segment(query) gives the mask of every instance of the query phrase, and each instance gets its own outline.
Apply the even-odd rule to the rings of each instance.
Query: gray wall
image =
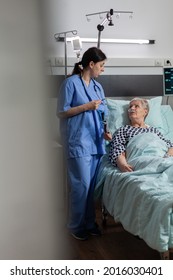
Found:
[[[101,83],[104,89],[106,98],[107,97],[124,96],[159,96],[163,95],[163,76],[161,75],[101,75],[97,80]],[[48,82],[49,80],[51,86],[50,97],[58,97],[58,95],[59,89],[61,84],[64,79],[64,75],[55,75],[51,76],[48,76]]]
[[[1,42],[0,55],[1,59],[0,70],[0,125],[1,129],[0,144],[0,254],[0,260],[22,260],[63,259],[64,255],[69,253],[67,248],[68,244],[64,231],[65,225],[62,185],[64,185],[62,175],[63,167],[61,153],[57,148],[55,151],[51,145],[50,140],[47,105],[48,101],[47,95],[48,85],[45,81],[44,71],[42,67],[42,44],[41,40],[40,1],[32,0],[1,0],[0,17],[0,26]],[[61,165],[56,165],[53,157],[60,159]],[[56,174],[58,166],[61,178]]]

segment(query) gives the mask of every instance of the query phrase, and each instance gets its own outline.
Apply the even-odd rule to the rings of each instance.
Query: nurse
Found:
[[[95,220],[94,191],[97,169],[102,155],[105,154],[105,146],[104,139],[109,141],[112,137],[110,133],[104,130],[103,122],[108,113],[103,88],[94,78],[98,77],[103,72],[106,59],[106,55],[99,49],[95,47],[91,47],[84,53],[81,61],[75,64],[73,71],[71,76],[64,80],[61,86],[58,101],[57,114],[60,119],[60,126],[63,145],[67,163],[67,169],[68,181],[70,189],[69,196],[69,215],[67,227],[74,238],[81,240],[87,240],[89,235],[93,235],[100,236],[101,232]]]

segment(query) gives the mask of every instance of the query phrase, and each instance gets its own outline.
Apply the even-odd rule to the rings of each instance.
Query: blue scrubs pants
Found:
[[[72,158],[68,159],[68,177],[70,190],[69,195],[69,216],[68,227],[70,231],[74,233],[85,230],[94,228],[95,224],[95,216],[94,195],[95,181],[96,179],[97,171],[101,155],[93,155],[79,158]]]

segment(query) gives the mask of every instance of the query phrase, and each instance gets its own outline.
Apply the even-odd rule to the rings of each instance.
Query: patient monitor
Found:
[[[166,66],[168,67],[163,67],[163,92],[165,96],[173,96],[173,66]]]

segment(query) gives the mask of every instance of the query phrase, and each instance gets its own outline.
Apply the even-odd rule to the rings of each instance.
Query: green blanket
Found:
[[[95,192],[97,197],[102,195],[103,202],[107,210],[114,218],[116,220],[120,221],[125,229],[135,235],[140,237],[152,248],[162,252],[166,251],[169,247],[173,247],[173,217],[172,213],[173,201],[173,157],[169,158],[164,158],[167,148],[166,143],[153,133],[148,133],[135,136],[128,143],[126,152],[128,162],[134,167],[134,171],[122,173],[119,169],[112,166],[108,159],[108,155],[105,155],[102,160],[97,177],[96,191]]]

